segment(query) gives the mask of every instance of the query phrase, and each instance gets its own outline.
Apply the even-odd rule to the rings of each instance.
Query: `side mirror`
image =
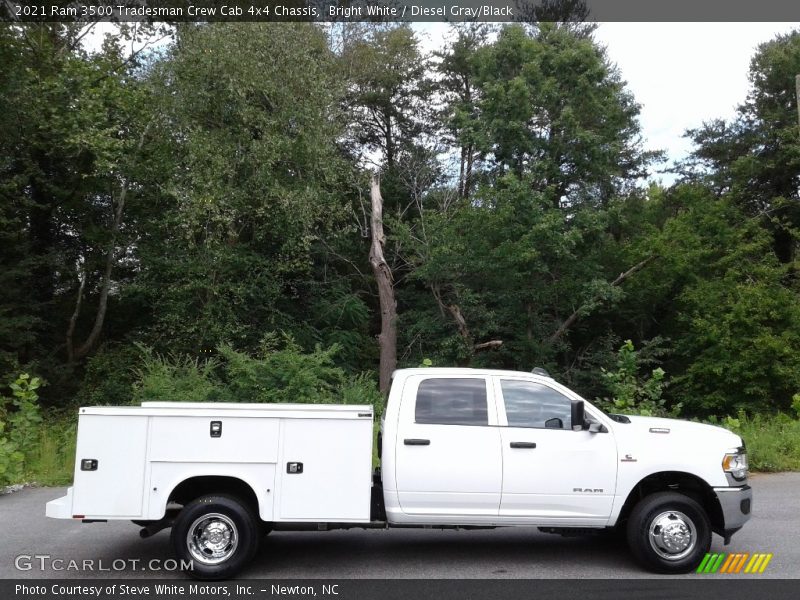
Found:
[[[592,422],[589,424],[588,431],[591,433],[606,433],[607,431],[606,427],[600,423]]]
[[[571,422],[573,431],[580,431],[585,429],[585,421],[584,402],[580,400],[573,400],[571,403]]]

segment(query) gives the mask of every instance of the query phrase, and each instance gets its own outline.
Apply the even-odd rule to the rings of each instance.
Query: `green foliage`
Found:
[[[66,485],[73,482],[77,436],[77,425],[75,417],[71,415],[67,417],[52,414],[45,417],[37,432],[37,437],[35,446],[27,457],[26,469],[28,479],[40,485]]]
[[[800,419],[790,417],[784,413],[747,415],[743,410],[735,417],[726,417],[720,424],[741,436],[746,443],[750,468],[755,471],[793,471],[800,470]]]
[[[334,345],[324,349],[318,345],[310,352],[305,352],[289,334],[268,334],[263,339],[257,356],[234,350],[229,344],[217,347],[217,356],[205,360],[179,355],[162,356],[142,346],[141,366],[134,370],[133,402],[154,401],[181,401],[202,402],[213,401],[267,403],[348,403],[373,405],[379,414],[383,401],[375,382],[367,372],[348,377],[333,361],[339,347]]]
[[[18,483],[26,471],[29,459],[35,448],[42,421],[38,404],[38,390],[42,384],[41,379],[22,372],[9,386],[12,391],[12,398],[0,397],[0,484]]]
[[[12,441],[10,441],[5,433],[6,424],[4,418],[0,414],[0,486],[4,486],[10,484],[19,482],[22,476],[25,456]]]
[[[365,372],[349,378],[342,384],[338,391],[339,398],[341,403],[355,405],[370,405],[374,408],[374,413],[377,423],[385,408],[385,401],[378,388],[374,374]]]
[[[142,355],[141,366],[134,368],[135,381],[132,392],[132,403],[137,404],[146,401],[204,402],[209,401],[224,401],[229,400],[227,392],[217,379],[215,371],[219,363],[213,359],[203,360],[198,358],[181,355],[160,355],[145,347],[140,345]]]
[[[617,367],[615,371],[607,371],[602,368],[603,379],[611,395],[610,398],[598,399],[599,406],[610,412],[648,416],[675,417],[680,413],[681,404],[668,408],[662,395],[666,384],[664,370],[659,367],[652,370],[649,376],[640,376],[641,360],[631,341],[627,339],[619,349],[617,356]]]
[[[326,349],[316,346],[312,352],[304,353],[291,336],[284,334],[280,337],[272,334],[263,338],[259,355],[255,357],[234,350],[229,346],[221,346],[218,350],[224,362],[224,376],[232,397],[240,401],[259,402],[273,402],[326,403],[342,402],[336,393],[345,380],[344,372],[334,365],[333,359],[339,348],[335,345]]]
[[[114,405],[130,404],[133,384],[135,378],[134,367],[140,360],[142,351],[133,344],[105,344],[93,355],[87,360],[80,388],[76,396],[75,403],[81,406]]]

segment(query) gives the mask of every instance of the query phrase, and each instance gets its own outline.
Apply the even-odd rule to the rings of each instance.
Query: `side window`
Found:
[[[421,381],[417,393],[415,407],[415,422],[425,424],[474,425],[488,425],[487,392],[485,379],[469,378],[432,378]]]
[[[559,392],[542,384],[526,381],[502,379],[501,387],[504,400],[508,426],[519,427],[566,429],[571,430],[571,400]]]

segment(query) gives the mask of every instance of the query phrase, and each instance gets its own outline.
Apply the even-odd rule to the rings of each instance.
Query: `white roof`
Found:
[[[436,367],[422,367],[420,368],[415,368],[399,369],[394,371],[393,376],[402,375],[444,375],[485,376],[494,375],[507,376],[546,377],[540,374],[529,371],[518,371],[491,369]]]
[[[236,417],[336,419],[350,419],[373,418],[373,407],[369,405],[254,403],[175,402],[144,402],[139,406],[105,406],[81,407],[78,412],[82,415],[129,416],[152,416],[179,417],[186,416],[211,418]]]

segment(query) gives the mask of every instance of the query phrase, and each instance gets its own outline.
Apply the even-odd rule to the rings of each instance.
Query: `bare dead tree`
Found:
[[[388,393],[392,373],[396,367],[397,361],[397,319],[393,275],[384,255],[385,239],[383,227],[383,201],[380,190],[380,182],[378,174],[373,174],[371,182],[371,228],[372,238],[369,256],[369,261],[372,268],[378,289],[381,318],[381,331],[378,337],[380,355],[379,378],[379,386],[381,393]]]

